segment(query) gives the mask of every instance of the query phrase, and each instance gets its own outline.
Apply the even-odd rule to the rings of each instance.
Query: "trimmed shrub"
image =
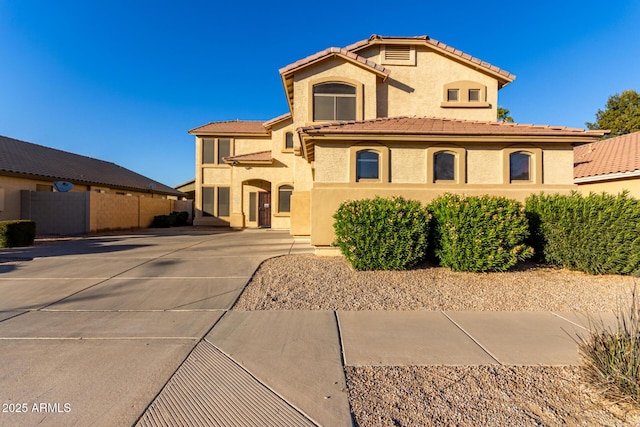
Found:
[[[29,246],[34,243],[36,231],[36,226],[35,222],[27,220],[16,220],[14,221],[4,221],[0,222],[0,247],[12,247]]]
[[[175,225],[176,223],[176,216],[168,215],[156,215],[158,216],[154,216],[154,219],[152,223],[151,227],[158,228],[167,228]]]
[[[187,224],[188,218],[189,216],[188,212],[184,211],[179,212],[175,211],[170,214],[175,217],[175,225],[178,226],[183,226]]]
[[[433,216],[431,241],[435,242],[434,255],[441,265],[456,271],[482,272],[495,271],[505,271],[514,266],[517,262],[532,257],[533,249],[524,243],[529,234],[528,222],[522,204],[517,201],[501,197],[488,195],[475,197],[447,193],[432,201],[428,207]]]
[[[530,219],[532,243],[540,252],[547,263],[592,274],[627,274],[640,275],[640,201],[629,197],[626,192],[615,196],[603,193],[584,196],[574,192],[569,195],[531,195],[526,202],[527,213]]]
[[[430,215],[420,202],[407,200],[401,197],[395,197],[388,199],[377,197],[373,199],[343,202],[334,215],[334,227],[336,238],[334,245],[338,246],[345,257],[356,270],[406,270],[421,261],[425,256],[427,248]]]

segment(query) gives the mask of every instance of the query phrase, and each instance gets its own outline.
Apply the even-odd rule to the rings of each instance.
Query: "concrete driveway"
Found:
[[[0,425],[131,425],[137,420],[198,343],[232,305],[263,259],[296,251],[293,238],[286,232],[261,230],[237,232],[205,231],[184,228],[179,230],[135,233],[44,243],[28,248],[0,249],[0,340],[2,363],[0,367]]]

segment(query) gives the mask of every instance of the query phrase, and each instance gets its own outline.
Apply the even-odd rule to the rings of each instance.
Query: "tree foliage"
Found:
[[[609,97],[606,105],[605,110],[598,110],[595,122],[585,122],[588,129],[594,130],[599,129],[603,130],[606,129],[611,130],[610,138],[612,137],[640,131],[640,94],[634,90],[625,90],[620,94],[616,94]]]
[[[510,111],[507,109],[502,107],[498,107],[497,110],[497,119],[499,122],[512,123],[514,122],[514,120],[510,115]]]

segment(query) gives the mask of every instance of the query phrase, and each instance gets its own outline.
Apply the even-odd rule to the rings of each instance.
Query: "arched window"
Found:
[[[356,153],[356,180],[367,179],[379,179],[379,155],[376,151],[368,150],[363,150]]]
[[[510,181],[530,181],[531,179],[530,169],[531,163],[531,154],[524,152],[515,152],[510,154],[509,158],[510,166]]]
[[[313,87],[313,121],[347,121],[356,119],[356,87],[347,84],[331,82],[327,83],[318,84]]]
[[[291,197],[293,189],[293,186],[289,185],[283,185],[278,188],[278,213],[287,213],[291,212]]]
[[[450,152],[442,151],[434,154],[433,171],[433,175],[434,181],[455,180],[455,154]]]

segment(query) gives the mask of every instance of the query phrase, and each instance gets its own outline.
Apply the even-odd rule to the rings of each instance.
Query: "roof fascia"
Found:
[[[447,50],[428,41],[433,39],[426,38],[371,38],[368,43],[364,43],[350,50],[354,53],[375,45],[390,44],[396,44],[420,46],[424,46],[451,59],[464,64],[476,70],[495,77],[500,83],[499,89],[514,81],[516,77],[515,75],[511,78],[493,70],[489,67],[483,66],[482,61],[478,63],[464,57],[474,58],[471,55],[465,54],[461,56]]]
[[[574,178],[574,183],[578,184],[581,183],[585,183],[623,179],[629,178],[640,177],[640,170],[636,170],[631,172],[624,172],[608,174],[590,176],[578,178]]]

